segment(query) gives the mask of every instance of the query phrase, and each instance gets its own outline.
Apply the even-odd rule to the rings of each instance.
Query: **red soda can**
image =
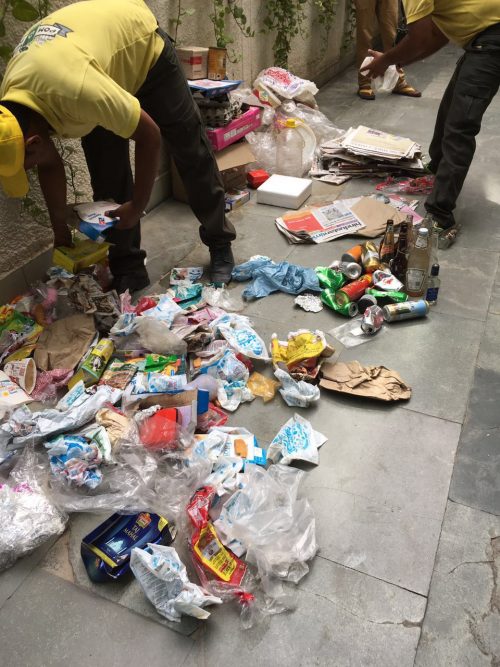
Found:
[[[372,274],[367,274],[362,276],[359,280],[354,281],[344,286],[336,292],[335,298],[338,305],[341,306],[349,302],[357,301],[365,292],[372,282]]]

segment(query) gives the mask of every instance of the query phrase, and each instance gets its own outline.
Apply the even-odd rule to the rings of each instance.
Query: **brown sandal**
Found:
[[[364,100],[375,100],[376,97],[374,92],[370,85],[371,84],[364,84],[366,85],[359,86],[358,91],[357,93],[360,98]]]
[[[416,98],[422,97],[422,93],[409,84],[404,78],[403,80],[398,82],[394,89],[392,91],[393,94],[401,95]]]

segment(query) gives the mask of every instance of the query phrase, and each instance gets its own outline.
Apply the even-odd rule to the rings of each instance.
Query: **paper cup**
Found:
[[[33,358],[29,358],[18,361],[9,362],[5,364],[4,369],[5,374],[29,394],[34,390],[36,382],[37,370]]]

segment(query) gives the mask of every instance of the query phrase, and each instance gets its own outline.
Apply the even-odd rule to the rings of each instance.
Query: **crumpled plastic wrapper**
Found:
[[[37,374],[37,378],[34,390],[31,394],[32,400],[43,402],[54,401],[57,397],[57,389],[66,386],[68,382],[73,375],[73,369],[55,369],[48,371],[42,371]]]
[[[12,566],[17,559],[29,553],[51,538],[61,534],[65,528],[67,518],[55,506],[45,494],[35,474],[36,459],[32,450],[28,448],[5,485],[0,483],[0,524],[3,528],[0,532],[0,571]]]
[[[294,299],[294,303],[298,306],[304,310],[308,312],[319,312],[323,309],[323,305],[321,301],[320,297],[310,294],[301,294]]]
[[[215,604],[223,604],[221,599],[206,592],[199,586],[189,581],[185,565],[181,561],[175,548],[162,545],[149,544],[147,550],[135,548],[131,552],[130,566],[133,573],[147,597],[157,610],[159,614],[171,621],[179,622],[184,614],[203,620],[209,617],[210,613],[204,607]]]
[[[275,396],[277,390],[280,386],[280,382],[267,377],[257,372],[255,372],[250,375],[247,386],[254,396],[262,398],[265,403],[271,401]]]
[[[268,458],[277,463],[288,465],[292,462],[299,460],[309,462],[317,465],[319,461],[318,449],[327,441],[327,437],[313,429],[310,422],[297,414],[295,414],[280,430],[271,443],[267,451]]]
[[[284,370],[277,368],[274,373],[276,378],[282,385],[279,391],[283,399],[288,406],[299,407],[305,408],[320,400],[320,391],[318,387],[302,380],[298,381],[293,378]]]
[[[254,256],[248,261],[235,267],[232,273],[233,279],[237,281],[253,280],[251,284],[244,289],[242,296],[245,300],[261,298],[278,291],[293,294],[298,294],[305,291],[321,291],[318,278],[314,270],[283,261],[278,264],[266,256]]]
[[[85,399],[66,411],[60,411],[56,409],[48,409],[32,413],[27,408],[15,410],[9,419],[0,425],[0,463],[5,457],[6,452],[24,447],[30,443],[37,444],[50,437],[66,432],[71,432],[93,420],[97,412],[108,403],[114,404],[121,398],[122,392],[104,385],[96,388],[95,393],[86,393]]]
[[[411,396],[411,388],[403,380],[398,373],[382,366],[371,366],[363,367],[357,360],[348,363],[338,362],[336,364],[324,363],[321,370],[323,378],[320,382],[320,386],[326,389],[352,395],[386,401],[408,400]]]

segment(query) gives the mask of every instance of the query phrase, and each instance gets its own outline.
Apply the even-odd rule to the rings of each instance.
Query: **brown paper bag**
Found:
[[[34,358],[37,368],[44,371],[56,369],[71,369],[76,367],[94,339],[96,333],[93,315],[77,314],[56,321],[44,329],[38,340],[34,354]]]
[[[320,382],[320,386],[326,389],[342,393],[385,401],[408,400],[411,396],[411,389],[402,379],[399,374],[382,366],[370,366],[364,367],[357,361],[347,363],[339,362],[334,364],[327,362],[322,365],[321,370],[323,376]]]

